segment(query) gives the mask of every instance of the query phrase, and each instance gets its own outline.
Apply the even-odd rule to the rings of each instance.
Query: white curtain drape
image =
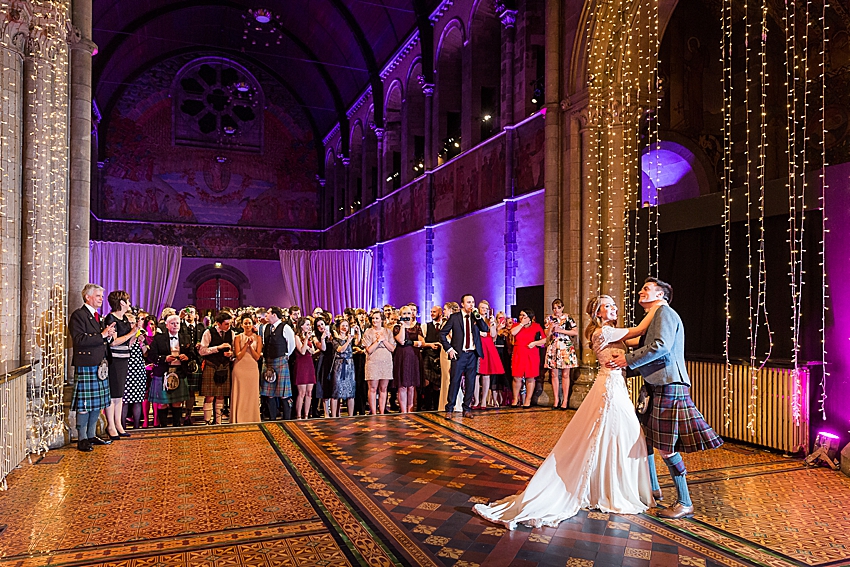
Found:
[[[347,307],[372,307],[374,286],[373,277],[373,258],[371,250],[336,250],[318,251],[280,250],[279,254],[283,279],[289,293],[297,305],[302,306],[302,312],[309,312],[318,307],[340,314]]]
[[[164,307],[171,305],[175,297],[182,258],[182,247],[112,242],[90,241],[90,281],[104,287],[106,297],[111,291],[122,290],[129,293],[133,304],[158,317]],[[111,310],[105,299],[101,311],[104,315]]]

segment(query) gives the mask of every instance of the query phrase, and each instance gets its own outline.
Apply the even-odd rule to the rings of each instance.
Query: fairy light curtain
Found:
[[[182,257],[182,247],[113,242],[91,241],[90,246],[90,281],[103,287],[107,296],[111,291],[122,290],[130,294],[133,304],[156,316],[160,314],[163,308],[172,304],[176,293]],[[78,294],[82,290],[71,290],[73,299],[69,309],[76,309],[81,299]],[[105,314],[110,311],[108,304],[105,300],[100,313]]]

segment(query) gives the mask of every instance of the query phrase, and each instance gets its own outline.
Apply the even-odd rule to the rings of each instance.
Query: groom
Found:
[[[694,452],[718,447],[724,443],[707,423],[690,398],[690,379],[687,372],[684,355],[684,332],[682,322],[676,311],[663,303],[672,301],[672,286],[656,278],[647,278],[639,294],[639,303],[646,310],[659,306],[646,332],[643,346],[630,353],[616,355],[609,364],[612,368],[632,368],[638,371],[652,391],[652,405],[646,425],[646,439],[650,448],[649,461],[653,493],[658,500],[661,496],[652,450],[658,450],[671,475],[678,492],[678,499],[675,504],[659,511],[658,516],[669,519],[677,519],[692,516],[694,512],[685,477],[687,470],[679,452]]]

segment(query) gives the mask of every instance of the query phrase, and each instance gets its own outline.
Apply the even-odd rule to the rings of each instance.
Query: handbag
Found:
[[[171,368],[166,374],[163,379],[163,389],[167,391],[174,390],[178,388],[180,383],[180,379],[176,369]]]
[[[225,384],[229,376],[230,370],[230,363],[226,363],[216,367],[213,378],[215,384],[220,385]]]
[[[109,376],[109,366],[107,360],[104,358],[98,366],[97,372],[97,376],[99,380],[107,380]]]
[[[196,360],[190,360],[187,364],[187,369],[188,373],[193,374],[197,374],[200,370],[200,366]]]
[[[277,379],[276,373],[273,368],[266,366],[263,373],[263,378],[266,382],[270,383],[274,383]]]

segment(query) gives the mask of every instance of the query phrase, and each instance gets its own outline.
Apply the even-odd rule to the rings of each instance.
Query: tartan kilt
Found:
[[[231,394],[232,368],[229,370],[227,380],[222,384],[216,384],[214,378],[216,366],[204,360],[200,390],[199,395],[207,397],[213,397],[220,398],[229,397]]]
[[[110,397],[109,380],[100,380],[98,377],[98,366],[89,366],[87,367],[75,367],[75,386],[72,400],[71,409],[78,412],[82,412],[99,411],[109,406],[111,402]]]
[[[203,365],[202,361],[198,361],[199,365],[199,371],[194,373],[186,372],[186,378],[188,390],[191,392],[198,392],[200,388],[202,380],[203,372]]]
[[[660,451],[668,453],[679,452],[689,453],[721,447],[723,441],[705,420],[691,399],[689,386],[682,384],[670,384],[666,385],[651,385],[653,392],[652,408],[645,429],[647,444]]]
[[[260,376],[261,389],[260,394],[263,396],[281,398],[287,398],[292,397],[292,392],[290,378],[289,366],[287,357],[281,357],[273,359],[264,359],[263,370]],[[271,367],[275,372],[277,379],[273,382],[267,382],[263,377],[267,367]]]
[[[189,387],[185,375],[180,375],[179,384],[177,388],[173,390],[164,390],[163,385],[164,376],[153,376],[151,380],[148,401],[152,403],[163,404],[170,404],[183,402],[190,399]]]

